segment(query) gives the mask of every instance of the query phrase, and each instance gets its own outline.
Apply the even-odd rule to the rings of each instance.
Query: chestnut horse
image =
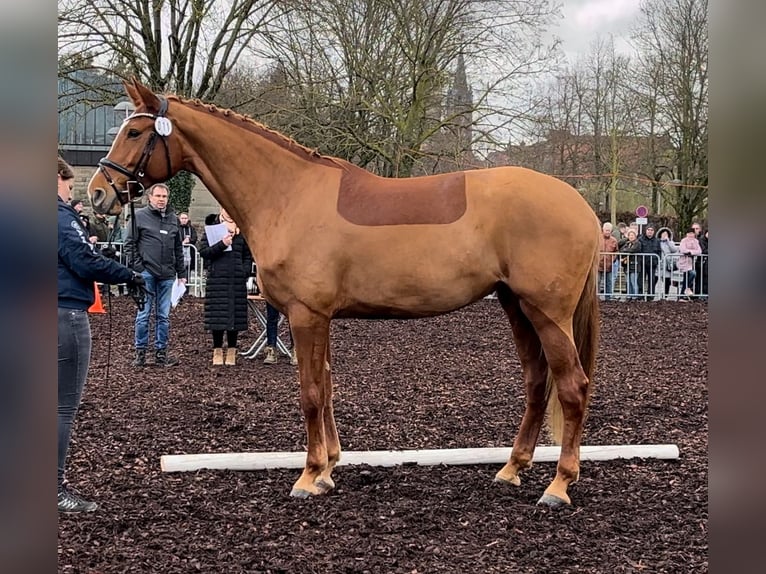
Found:
[[[599,326],[596,275],[600,227],[595,213],[576,190],[558,179],[520,167],[501,167],[402,179],[380,177],[341,159],[324,156],[244,116],[197,101],[157,95],[134,79],[124,85],[137,110],[125,119],[110,150],[89,183],[88,192],[95,211],[117,215],[124,205],[140,196],[145,186],[166,180],[182,169],[196,174],[241,228],[258,264],[258,285],[264,297],[288,317],[296,346],[301,401],[308,441],[305,468],[290,492],[299,498],[326,493],[334,487],[331,473],[342,455],[333,412],[329,327],[332,318],[418,318],[438,315],[462,308],[494,292],[510,323],[524,378],[527,405],[508,461],[494,480],[519,485],[519,471],[530,466],[546,412],[553,439],[562,446],[555,477],[539,501],[550,506],[571,503],[566,488],[579,476],[579,450],[594,371]]]

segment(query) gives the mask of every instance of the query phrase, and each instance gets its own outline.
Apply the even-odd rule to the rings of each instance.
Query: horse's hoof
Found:
[[[318,494],[324,494],[335,488],[334,480],[333,482],[332,479],[323,479],[319,478],[315,483],[315,485],[319,491]]]
[[[290,496],[296,498],[306,499],[310,497],[312,493],[306,490],[298,488],[293,488],[291,491]]]
[[[544,505],[553,508],[570,505],[570,503],[563,499],[553,495],[545,493],[542,497],[538,500],[537,505]]]
[[[517,475],[509,479],[503,477],[498,475],[496,475],[493,482],[505,484],[510,484],[516,486],[520,486],[521,481],[519,476]]]

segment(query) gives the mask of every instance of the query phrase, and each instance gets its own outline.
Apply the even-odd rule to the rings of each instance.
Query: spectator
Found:
[[[121,216],[117,215],[109,218],[108,223],[109,237],[108,242],[122,242]]]
[[[633,230],[637,238],[639,234],[637,224],[634,222],[628,225],[622,224],[621,233],[621,237],[618,241],[618,251],[622,252],[624,247],[628,240],[628,234],[630,230]],[[628,257],[620,257],[616,259],[613,278],[613,282],[617,278],[619,271],[619,264],[622,264],[623,272],[624,277],[628,278]]]
[[[683,272],[683,278],[682,285],[680,290],[687,300],[694,294],[693,287],[696,274],[694,267],[694,256],[700,255],[702,251],[696,236],[694,229],[691,227],[687,229],[686,236],[681,240],[678,248],[681,255],[678,260],[678,267],[679,271]]]
[[[696,279],[694,286],[694,295],[700,295],[705,294],[702,290],[703,285],[702,284],[703,268],[706,263],[707,257],[699,256],[695,258],[694,264]],[[693,223],[692,227],[695,231],[695,236],[697,239],[703,254],[707,253],[706,244],[707,240],[700,224],[698,223]]]
[[[106,243],[109,239],[109,227],[107,217],[102,214],[94,213],[90,225],[91,233],[97,237],[97,242]]]
[[[246,331],[248,321],[247,282],[252,266],[252,256],[244,238],[239,229],[222,207],[219,214],[211,214],[206,217],[205,225],[225,224],[229,233],[211,246],[205,234],[200,241],[200,254],[204,261],[207,272],[204,306],[204,319],[205,329],[211,331],[213,340],[213,365],[236,365],[238,331]],[[223,346],[224,331],[227,338],[227,349],[224,361]]]
[[[264,364],[273,364],[277,363],[277,342],[280,312],[266,301],[266,325],[267,345],[265,349],[265,353]],[[290,362],[291,365],[297,365],[297,357],[292,336],[292,332],[290,330],[291,357]]]
[[[613,229],[612,236],[617,240],[618,250],[619,251],[621,245],[624,243],[628,226],[623,222],[618,222],[617,227]],[[610,277],[611,283],[611,292],[614,293],[616,281],[618,277],[620,268],[620,257],[615,257],[613,261],[612,272]]]
[[[674,254],[678,253],[678,248],[672,240],[672,233],[668,227],[659,228],[658,236],[660,241],[660,246],[662,254],[661,259],[661,268],[664,279],[664,295],[668,296],[672,280],[673,271],[677,270],[677,258]]]
[[[78,199],[73,199],[70,203],[71,206],[75,211],[79,218],[82,223],[88,237],[88,241],[94,244],[98,241],[98,237],[91,231],[91,227],[90,220],[89,216],[83,212],[84,207],[82,201]]]
[[[124,221],[121,227],[121,234],[120,239],[124,244],[127,240],[128,236],[128,231],[131,225],[131,218],[130,214],[123,210],[124,216]]]
[[[656,287],[658,271],[658,266],[662,253],[659,239],[655,234],[655,229],[652,225],[648,225],[639,239],[642,254],[640,275],[638,280],[639,284],[639,291],[647,295],[643,299],[654,299],[656,291]],[[645,288],[641,289],[643,282],[645,282]]]
[[[618,242],[618,244],[625,239],[628,227],[624,222],[618,222],[616,229],[613,229],[612,234]]]
[[[100,251],[103,256],[109,259],[111,259],[119,263],[120,262],[119,253],[110,242],[110,243],[102,247]],[[112,292],[109,285],[105,284],[100,285],[102,297],[105,297]],[[123,296],[125,293],[125,284],[120,282],[117,286],[119,296]]]
[[[700,291],[700,295],[706,296],[709,294],[708,289],[708,262],[709,258],[708,249],[708,236],[709,230],[706,228],[702,235],[702,239],[700,242],[703,257],[698,257],[698,259],[702,260],[701,273],[699,277]]]
[[[78,213],[69,203],[74,179],[73,170],[62,158],[58,157],[57,193],[58,197],[58,402],[57,410],[58,428],[57,494],[58,511],[67,513],[90,512],[97,509],[97,503],[86,500],[70,489],[65,478],[65,471],[72,426],[79,407],[89,368],[91,348],[91,334],[87,309],[94,303],[94,282],[113,283],[127,282],[136,289],[143,283],[143,278],[126,267],[101,255],[89,240]]]
[[[190,220],[188,213],[183,212],[178,215],[179,223],[179,228],[181,233],[184,256],[184,264],[186,268],[187,278],[191,278],[192,262],[193,254],[191,248],[192,245],[196,251],[197,245],[197,232]]]
[[[600,242],[600,251],[601,253],[598,264],[598,280],[599,290],[604,293],[604,300],[610,300],[613,292],[614,283],[613,279],[614,271],[614,265],[617,258],[615,254],[618,250],[618,241],[612,234],[612,224],[609,222],[604,222],[602,228],[602,234]]]
[[[636,229],[628,228],[626,240],[620,249],[621,253],[628,254],[622,257],[626,270],[626,274],[628,278],[627,299],[637,299],[639,296],[637,280],[638,280],[639,267],[638,254],[641,249],[641,244],[638,239]]]
[[[146,352],[149,340],[149,324],[152,311],[154,309],[155,329],[155,364],[161,366],[173,366],[178,364],[179,360],[168,355],[167,348],[169,341],[169,318],[172,288],[175,282],[186,283],[182,243],[178,225],[178,220],[172,207],[168,205],[169,189],[165,184],[155,184],[148,191],[149,204],[135,211],[135,225],[127,225],[128,233],[124,247],[128,263],[135,270],[142,274],[146,283],[147,299],[143,309],[138,311],[135,322],[135,346],[136,354],[132,366],[141,367],[146,365]]]

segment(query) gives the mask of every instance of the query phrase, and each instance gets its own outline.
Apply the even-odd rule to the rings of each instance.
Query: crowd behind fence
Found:
[[[666,254],[661,257],[654,254],[634,253],[601,253],[604,271],[599,271],[597,292],[602,300],[688,300],[708,298],[708,255],[685,256],[679,253]],[[686,258],[689,270],[683,270],[679,263]]]
[[[686,272],[679,270],[679,260],[685,256],[675,253],[659,257],[654,254],[639,253],[638,254],[616,253],[601,253],[606,262],[613,260],[609,272],[599,272],[598,294],[602,300],[687,300],[708,298],[708,254],[692,256],[692,270]],[[190,245],[187,269],[187,288],[190,295],[198,297],[205,296],[205,275],[202,259],[195,246]],[[115,258],[127,265],[123,242],[97,243],[100,249],[109,245],[115,252]]]

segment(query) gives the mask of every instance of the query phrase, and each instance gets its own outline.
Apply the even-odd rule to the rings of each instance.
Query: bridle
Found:
[[[147,166],[158,140],[162,142],[165,149],[167,172],[166,180],[172,176],[172,170],[169,147],[166,139],[172,132],[172,123],[166,116],[168,105],[167,99],[161,96],[157,96],[160,104],[157,114],[142,112],[132,114],[123,120],[123,125],[132,119],[140,117],[147,117],[154,120],[153,130],[134,169],[132,170],[105,157],[100,159],[98,169],[115,193],[115,198],[122,204],[130,204],[132,233],[133,237],[138,237],[136,221],[134,202],[143,196],[145,189],[142,181],[145,176]],[[133,289],[129,288],[130,294],[138,306],[139,310],[143,310],[146,300],[146,293],[143,287]],[[127,177],[126,188],[122,190],[118,189],[108,170],[114,170]]]
[[[105,157],[100,159],[98,168],[115,193],[115,195],[122,204],[130,203],[142,197],[145,190],[142,180],[145,176],[147,166],[158,140],[162,142],[165,149],[167,172],[166,180],[172,176],[172,170],[169,147],[167,141],[167,137],[172,131],[172,124],[166,116],[168,108],[168,100],[161,96],[157,96],[160,104],[157,114],[142,112],[132,114],[123,120],[123,125],[132,119],[140,117],[147,117],[154,120],[153,130],[134,169],[132,170]],[[127,177],[126,188],[122,190],[118,189],[108,170],[113,170]]]

